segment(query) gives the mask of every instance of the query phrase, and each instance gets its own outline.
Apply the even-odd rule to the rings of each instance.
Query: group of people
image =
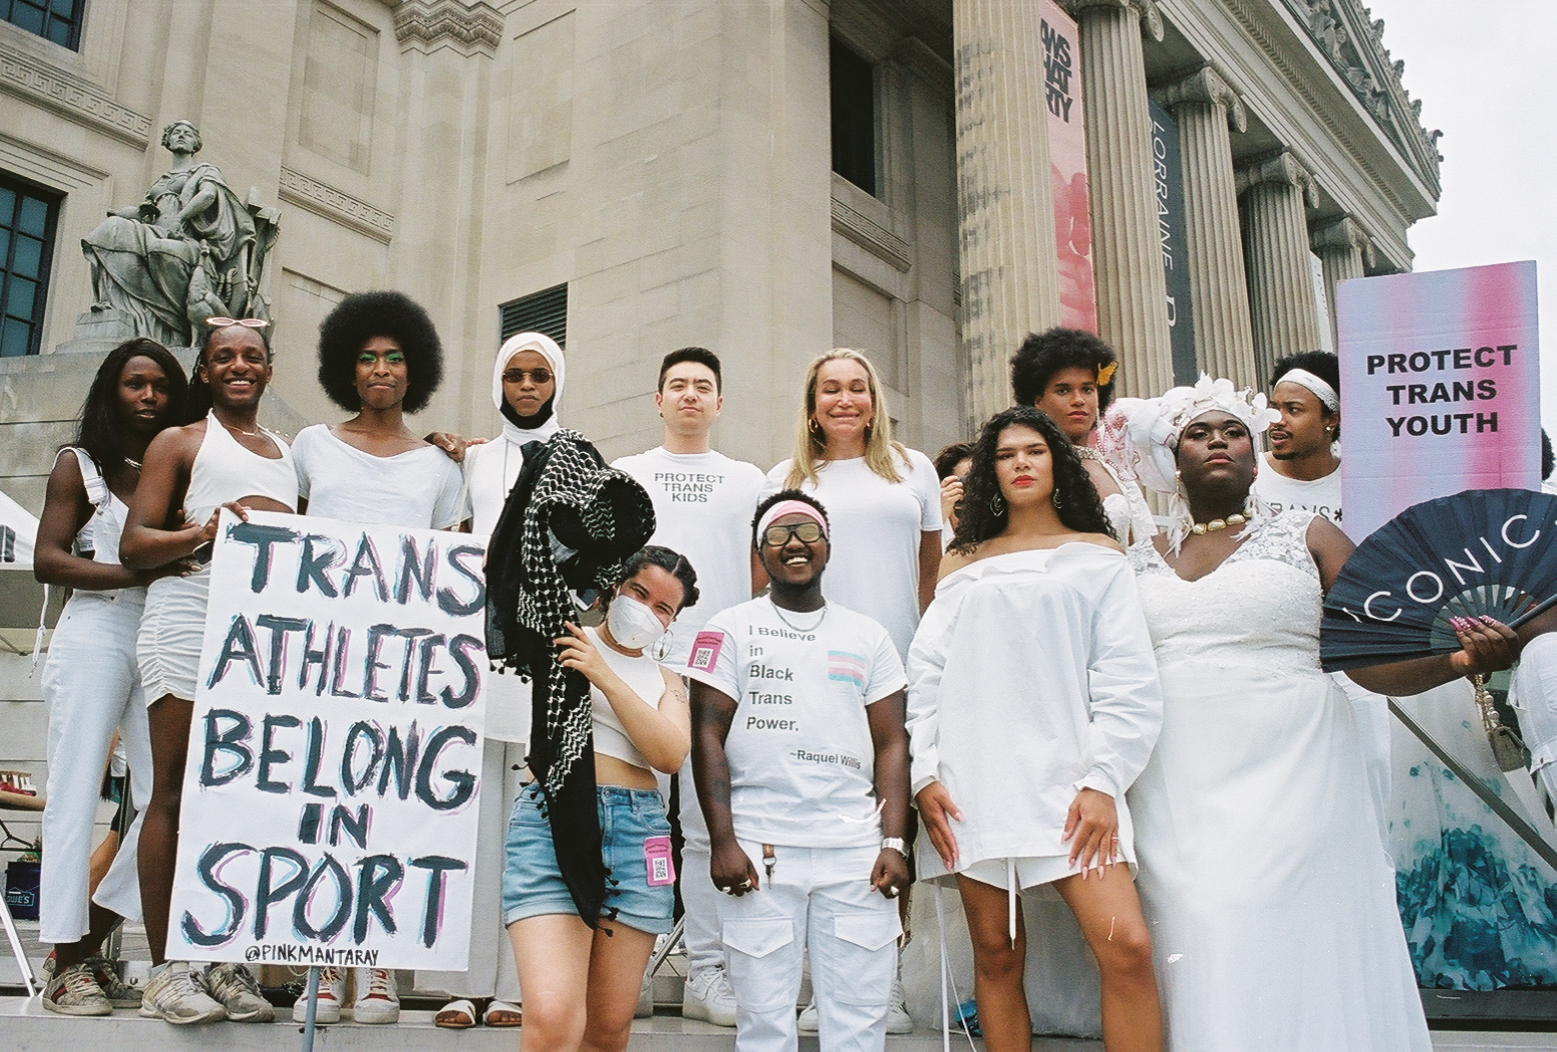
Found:
[[[620,563],[599,602],[567,620],[544,656],[586,685],[597,838],[579,838],[565,822],[569,768],[531,719],[531,693],[551,690],[546,669],[490,677],[469,969],[418,978],[456,996],[436,1017],[440,1026],[518,1025],[523,1050],[624,1049],[656,937],[672,931],[679,887],[689,968],[682,1014],[735,1028],[742,1052],[794,1049],[799,1029],[816,1029],[824,1049],[881,1048],[889,1027],[911,1026],[895,989],[901,905],[915,879],[956,887],[969,925],[980,1024],[991,1052],[1029,1047],[1031,1028],[1022,977],[1030,942],[1018,898],[1050,888],[1072,909],[1100,972],[1103,1040],[1108,1050],[1423,1049],[1430,1047],[1381,837],[1379,691],[1402,694],[1513,663],[1520,640],[1498,623],[1462,623],[1459,653],[1356,672],[1350,694],[1318,667],[1320,599],[1352,549],[1339,529],[1339,381],[1332,355],[1283,361],[1270,399],[1209,378],[1151,399],[1113,399],[1119,362],[1097,337],[1061,328],[1027,338],[1012,361],[1014,406],[932,460],[894,440],[881,382],[865,354],[836,348],[813,360],[803,381],[793,457],[765,472],[711,449],[722,402],[720,359],[702,347],[667,354],[654,392],[664,443],[608,467],[568,453],[592,446],[557,420],[567,367],[557,343],[535,332],[506,339],[495,358],[491,390],[502,433],[485,443],[411,432],[403,416],[426,405],[441,376],[439,340],[427,313],[398,292],[349,295],[320,327],[319,382],[350,419],[306,428],[290,445],[256,421],[273,364],[262,321],[210,318],[192,382],[160,344],[132,340],[106,358],[84,405],[79,438],[57,458],[39,531],[38,577],[75,589],[53,639],[44,684],[50,715],[42,940],[54,945],[45,1008],[100,1015],[123,1003],[176,1023],[270,1019],[273,1010],[242,963],[199,969],[165,957],[178,819],[213,541],[220,511],[273,510],[505,537],[547,463],[636,479],[654,508],[653,537]],[[85,880],[97,786],[116,731],[126,747],[138,820],[91,901]],[[155,964],[143,993],[127,989],[97,952],[115,922],[142,916]],[[355,1019],[391,1023],[399,1013],[393,972],[357,969]],[[346,999],[344,973],[325,970],[317,1018],[337,1020]],[[796,1019],[807,957],[814,1003]],[[1141,487],[1167,501],[1162,531]]]

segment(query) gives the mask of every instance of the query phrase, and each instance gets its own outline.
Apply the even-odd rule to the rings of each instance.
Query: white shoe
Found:
[[[226,1019],[225,1007],[206,993],[198,975],[192,972],[187,961],[169,962],[163,970],[151,978],[144,989],[139,1015],[151,1018],[161,1018],[171,1023],[181,1025],[216,1021]]]
[[[400,1009],[395,976],[391,970],[377,968],[356,968],[355,972],[356,984],[356,999],[353,1006],[353,1017],[355,1022],[361,1024],[393,1024],[397,1022]]]
[[[228,1021],[270,1023],[274,1018],[274,1007],[263,997],[256,979],[247,967],[240,963],[219,963],[208,968],[205,978],[205,986],[211,997],[223,1005]]]
[[[906,1000],[900,979],[895,979],[887,1011],[885,1033],[891,1035],[902,1035],[911,1033],[914,1028],[914,1023],[906,1008]],[[818,1030],[818,1010],[814,999],[803,1009],[797,1021],[797,1029],[800,1034],[816,1034]]]
[[[315,1023],[322,1025],[338,1023],[341,1017],[341,1010],[345,995],[345,974],[343,969],[330,967],[320,968]],[[305,1023],[308,1002],[305,985],[304,993],[293,1005],[292,1018],[295,1023]]]
[[[703,1020],[718,1026],[731,1027],[736,1026],[736,1003],[726,970],[721,965],[700,970],[688,978],[683,988],[682,1014],[683,1018]]]

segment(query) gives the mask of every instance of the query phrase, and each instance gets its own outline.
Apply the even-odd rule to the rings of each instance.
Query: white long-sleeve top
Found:
[[[1124,793],[1146,765],[1162,723],[1162,699],[1151,640],[1137,597],[1134,575],[1123,553],[1088,542],[1070,542],[1055,548],[997,555],[971,563],[943,579],[910,648],[908,712],[913,792],[939,779],[965,818],[953,823],[962,867],[986,859],[1060,855],[1069,849],[1060,839],[1069,807],[1080,788],[1093,788],[1113,796],[1119,814],[1121,847],[1130,858],[1130,823]]]

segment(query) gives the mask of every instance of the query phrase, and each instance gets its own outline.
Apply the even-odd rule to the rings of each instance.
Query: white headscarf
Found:
[[[1207,412],[1219,410],[1230,414],[1245,425],[1252,436],[1266,431],[1270,424],[1280,419],[1280,413],[1268,407],[1266,396],[1248,389],[1236,390],[1231,380],[1202,375],[1196,385],[1175,387],[1156,399],[1118,398],[1110,407],[1099,438],[1120,470],[1156,492],[1170,495],[1169,547],[1176,553],[1193,524],[1187,498],[1178,479],[1176,453],[1181,435],[1191,422]],[[1243,536],[1263,515],[1258,501],[1249,516],[1250,525],[1238,535]]]
[[[503,374],[518,354],[534,350],[546,360],[553,373],[555,385],[550,414],[535,428],[521,428],[502,415],[502,433],[489,443],[472,447],[467,455],[467,483],[476,532],[490,532],[503,503],[522,467],[521,447],[530,442],[545,442],[560,429],[557,410],[563,392],[566,368],[562,350],[555,341],[541,333],[525,332],[506,339],[495,356],[492,384],[493,405],[501,412],[504,405]]]

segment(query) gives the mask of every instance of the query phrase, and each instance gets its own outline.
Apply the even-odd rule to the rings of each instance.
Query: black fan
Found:
[[[1460,647],[1449,618],[1487,615],[1514,627],[1557,602],[1557,496],[1525,489],[1470,490],[1413,505],[1368,537],[1351,556],[1325,599],[1321,639],[1321,663],[1327,672],[1455,651]]]

